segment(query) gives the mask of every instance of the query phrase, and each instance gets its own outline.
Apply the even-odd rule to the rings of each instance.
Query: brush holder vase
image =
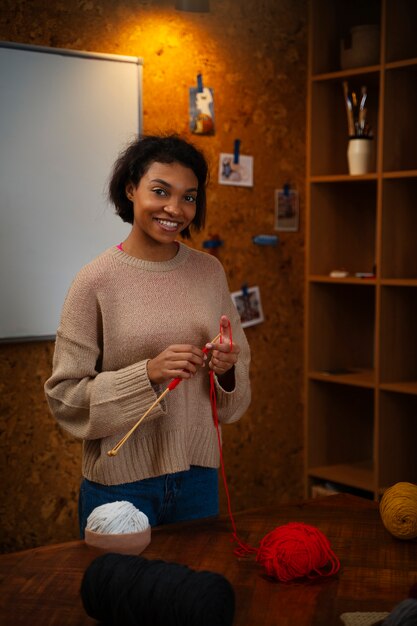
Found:
[[[373,141],[371,137],[359,137],[357,138],[350,138],[348,143],[347,154],[348,167],[350,175],[361,175],[369,173],[373,170]]]

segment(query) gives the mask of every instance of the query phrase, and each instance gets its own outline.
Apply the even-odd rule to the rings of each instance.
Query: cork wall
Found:
[[[224,429],[225,460],[234,511],[302,497],[302,358],[304,254],[304,212],[307,9],[307,0],[211,0],[210,14],[183,13],[173,10],[174,0],[0,0],[0,39],[22,43],[143,57],[144,61],[143,90],[143,119],[145,132],[177,131],[193,140],[205,153],[211,165],[211,181],[208,191],[208,220],[204,232],[193,238],[191,245],[201,250],[203,241],[216,234],[225,242],[218,255],[226,270],[231,291],[238,291],[243,284],[260,287],[265,322],[246,329],[252,352],[252,405],[240,422]],[[0,384],[1,428],[0,438],[1,520],[0,549],[8,551],[77,538],[77,497],[80,478],[81,444],[60,431],[48,411],[42,387],[50,373],[53,350],[53,342],[0,344]],[[188,126],[188,89],[196,84],[196,74],[201,73],[205,84],[214,90],[216,133],[212,136],[191,135]],[[218,185],[217,176],[219,152],[232,152],[235,138],[241,139],[240,153],[254,156],[254,188]],[[300,193],[300,226],[298,232],[274,232],[274,190],[287,184]],[[277,247],[256,246],[251,238],[259,233],[280,234]]]

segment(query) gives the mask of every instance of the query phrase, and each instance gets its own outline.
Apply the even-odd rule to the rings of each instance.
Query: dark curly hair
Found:
[[[114,205],[117,213],[123,221],[133,225],[133,202],[126,197],[126,187],[130,182],[136,188],[143,176],[154,162],[165,163],[173,163],[177,162],[192,170],[198,181],[198,188],[196,202],[196,214],[190,226],[198,232],[204,227],[206,211],[206,187],[208,180],[208,165],[203,153],[190,143],[175,133],[164,136],[145,135],[132,142],[119,156],[114,165],[111,175],[108,190],[109,199]],[[181,232],[181,237],[188,239],[191,235],[189,226]]]

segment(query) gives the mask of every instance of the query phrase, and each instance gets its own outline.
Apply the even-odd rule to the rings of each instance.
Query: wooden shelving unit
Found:
[[[307,153],[307,255],[305,325],[305,473],[306,496],[310,496],[313,485],[330,483],[347,490],[360,490],[376,500],[390,484],[400,481],[417,482],[417,456],[415,452],[417,437],[417,148],[417,39],[414,28],[417,21],[417,3],[413,0],[310,0],[310,30]],[[374,134],[374,165],[369,175],[351,176],[348,171],[347,154],[348,133],[342,86],[342,80],[348,80],[350,89],[359,92],[362,84],[368,89],[368,115]],[[352,26],[378,23],[380,36],[379,62],[342,70],[340,59],[340,43]],[[344,278],[332,278],[330,271],[344,268],[349,274]],[[358,278],[355,273],[373,273],[371,278]]]

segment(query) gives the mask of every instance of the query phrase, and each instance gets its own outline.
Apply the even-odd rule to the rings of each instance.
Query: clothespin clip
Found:
[[[238,164],[239,163],[240,149],[240,143],[241,143],[240,139],[235,139],[234,144],[234,157],[233,162],[234,164]]]
[[[204,92],[203,91],[203,85],[202,74],[200,73],[198,74],[197,75],[197,91],[200,93]]]
[[[210,238],[204,241],[203,242],[203,248],[208,250],[209,253],[215,256],[217,256],[218,248],[222,246],[223,246],[224,242],[225,241],[221,240],[219,235],[215,233],[215,235],[210,236]]]
[[[253,243],[262,246],[275,246],[278,244],[279,240],[278,236],[274,235],[264,234],[260,234],[253,237],[252,238]]]
[[[245,297],[245,298],[249,296],[248,285],[247,283],[244,283],[241,287],[243,297]]]

